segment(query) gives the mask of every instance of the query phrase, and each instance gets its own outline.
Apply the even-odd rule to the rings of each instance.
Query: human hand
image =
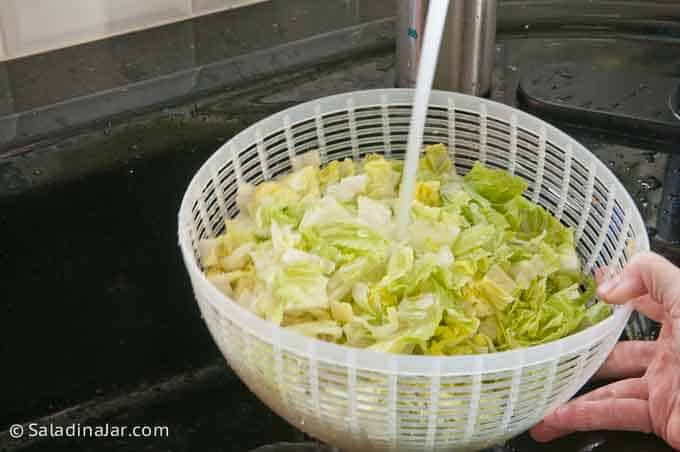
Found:
[[[644,253],[635,256],[620,274],[602,283],[598,289],[598,295],[608,303],[624,304],[632,300],[635,308],[650,318],[663,324],[657,341],[623,341],[618,344],[596,376],[602,378],[621,380],[593,391],[573,400],[559,408],[531,430],[532,437],[539,442],[546,442],[576,431],[613,430],[652,432],[664,439],[673,449],[680,449],[680,269],[658,255],[651,253]]]

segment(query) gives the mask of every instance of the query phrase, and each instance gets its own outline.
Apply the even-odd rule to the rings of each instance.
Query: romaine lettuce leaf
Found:
[[[420,159],[418,171],[419,180],[439,180],[452,174],[452,164],[448,153],[448,149],[442,144],[436,144],[425,147],[423,152],[424,156]]]
[[[595,281],[582,273],[572,229],[563,225],[546,210],[521,196],[528,185],[521,178],[477,164],[464,177],[457,175],[444,145],[428,146],[419,162],[415,198],[411,207],[409,231],[403,242],[395,242],[395,211],[402,163],[373,154],[360,161],[333,161],[320,169],[318,153],[312,152],[295,158],[294,171],[284,177],[255,186],[244,184],[238,189],[239,216],[227,222],[223,235],[198,242],[198,253],[207,278],[222,292],[259,316],[301,334],[341,344],[386,352],[437,355],[486,353],[550,342],[602,321],[612,313],[610,307],[594,299]]]
[[[415,199],[420,202],[426,205],[436,207],[441,206],[442,202],[440,195],[440,182],[435,180],[427,180],[429,181],[418,182],[416,183]]]
[[[465,183],[479,194],[493,203],[500,204],[505,203],[521,195],[526,189],[528,185],[521,177],[514,176],[503,170],[492,169],[484,167],[481,163],[477,162],[469,172],[464,177]]]
[[[427,350],[427,342],[434,334],[442,318],[443,311],[432,294],[425,294],[416,299],[406,298],[400,302],[398,311],[399,323],[399,329],[389,337],[376,342],[367,348],[376,351],[399,353],[411,353],[417,347],[421,350]]]
[[[497,232],[493,225],[477,224],[467,229],[462,230],[458,236],[453,247],[453,252],[456,257],[464,255],[477,248],[483,247],[493,240]]]
[[[381,156],[373,155],[369,155],[363,165],[363,170],[368,177],[368,183],[366,189],[367,196],[377,199],[386,199],[395,198],[397,194],[397,188],[401,178],[399,172],[395,170],[391,162],[385,159]]]
[[[341,161],[337,160],[332,161],[325,167],[320,170],[319,175],[319,180],[321,188],[325,190],[330,185],[334,184],[347,177],[355,175],[355,167],[354,162],[350,159],[346,159]]]
[[[360,175],[346,177],[336,183],[329,185],[326,190],[326,195],[333,197],[339,201],[345,203],[351,201],[358,195],[365,192],[368,182],[368,177],[365,173]]]

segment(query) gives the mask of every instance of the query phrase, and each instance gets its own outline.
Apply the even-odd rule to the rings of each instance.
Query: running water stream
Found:
[[[404,240],[407,234],[410,217],[410,210],[414,195],[416,180],[416,175],[423,139],[424,129],[432,86],[444,27],[448,10],[449,0],[438,0],[429,4],[422,49],[417,77],[404,167],[400,189],[397,218],[397,232],[399,240]]]

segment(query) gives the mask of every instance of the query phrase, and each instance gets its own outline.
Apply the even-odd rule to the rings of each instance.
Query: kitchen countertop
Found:
[[[224,363],[200,317],[177,249],[176,216],[182,195],[192,175],[211,153],[232,135],[260,118],[305,100],[344,91],[390,86],[393,75],[393,54],[390,50],[291,72],[263,82],[133,118],[124,118],[71,136],[54,139],[35,149],[0,163],[0,183],[9,188],[0,199],[0,269],[5,297],[0,302],[0,354],[6,371],[0,402],[0,451],[95,451],[246,451],[270,443],[307,440],[254,397]],[[647,178],[661,179],[666,156],[643,146],[629,144],[576,128],[568,130],[610,165],[635,196],[652,226],[660,187],[640,183]],[[168,425],[169,438],[11,441],[6,430],[11,423],[29,421]],[[505,451],[663,451],[671,449],[647,434],[595,433],[575,435],[549,445],[537,445],[525,435],[510,442]],[[533,40],[511,39],[500,44],[494,99],[513,104],[518,74],[528,58],[549,60],[576,55],[578,49],[565,42],[552,41],[559,55],[542,53],[548,38]],[[645,42],[621,47],[616,65],[633,61],[645,66]],[[590,45],[595,60],[608,54],[597,39],[578,46]],[[657,249],[672,257],[679,256],[676,247],[658,245]],[[661,45],[654,56],[670,57],[677,51]]]
[[[190,374],[179,376],[113,400],[92,401],[90,406],[78,407],[84,411],[98,411],[89,422],[98,425],[156,425],[167,426],[170,432],[167,438],[141,439],[108,439],[62,440],[28,444],[20,450],[32,452],[68,451],[79,452],[131,452],[146,451],[155,452],[178,451],[238,451],[247,452],[270,444],[269,452],[277,452],[275,445],[283,443],[315,444],[312,440],[293,428],[272,412],[254,396],[224,364],[219,363]],[[654,436],[631,433],[593,432],[575,435],[547,444],[537,444],[525,434],[487,452],[551,452],[558,451],[581,452],[665,452],[671,449]],[[287,448],[288,452],[296,450]]]

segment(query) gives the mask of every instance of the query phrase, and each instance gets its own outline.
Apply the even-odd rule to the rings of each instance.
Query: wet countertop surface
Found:
[[[267,444],[308,440],[256,399],[225,364],[200,317],[177,248],[176,217],[181,197],[192,175],[220,144],[258,119],[305,100],[344,91],[392,86],[394,54],[389,50],[308,68],[200,101],[106,124],[70,137],[58,138],[10,160],[0,161],[0,276],[0,354],[4,376],[0,400],[0,451],[248,451]],[[661,42],[584,40],[510,37],[499,44],[494,99],[514,105],[514,92],[523,68],[540,61],[546,64],[582,55],[586,48],[594,64],[653,66],[661,73],[675,74],[680,46]],[[654,147],[615,139],[572,126],[567,130],[609,164],[630,190],[653,229],[666,157]],[[169,437],[148,439],[11,440],[7,431],[11,424],[32,422],[65,424],[168,425]],[[584,452],[589,451],[666,451],[670,449],[654,437],[640,434],[595,432],[575,435],[547,445],[537,445],[524,434],[499,450]],[[672,258],[678,256],[677,248],[655,244]]]
[[[16,442],[0,436],[0,450],[57,451],[244,451],[280,441],[297,442],[307,439],[262,404],[223,362],[199,316],[175,243],[175,215],[184,187],[195,170],[212,151],[212,142],[192,151],[178,150],[147,161],[132,161],[115,170],[104,172],[42,191],[0,201],[0,236],[13,238],[5,243],[0,264],[9,284],[8,299],[14,302],[3,306],[1,321],[3,356],[16,369],[5,376],[5,387],[14,388],[9,400],[4,400],[2,425],[25,419],[31,413],[41,414],[32,418],[40,423],[55,422],[64,425],[77,421],[94,425],[168,425],[169,437],[149,439],[89,439]],[[612,433],[579,434],[547,445],[538,445],[525,435],[497,451],[670,451],[663,443],[648,435]],[[47,417],[60,407],[67,411]]]

